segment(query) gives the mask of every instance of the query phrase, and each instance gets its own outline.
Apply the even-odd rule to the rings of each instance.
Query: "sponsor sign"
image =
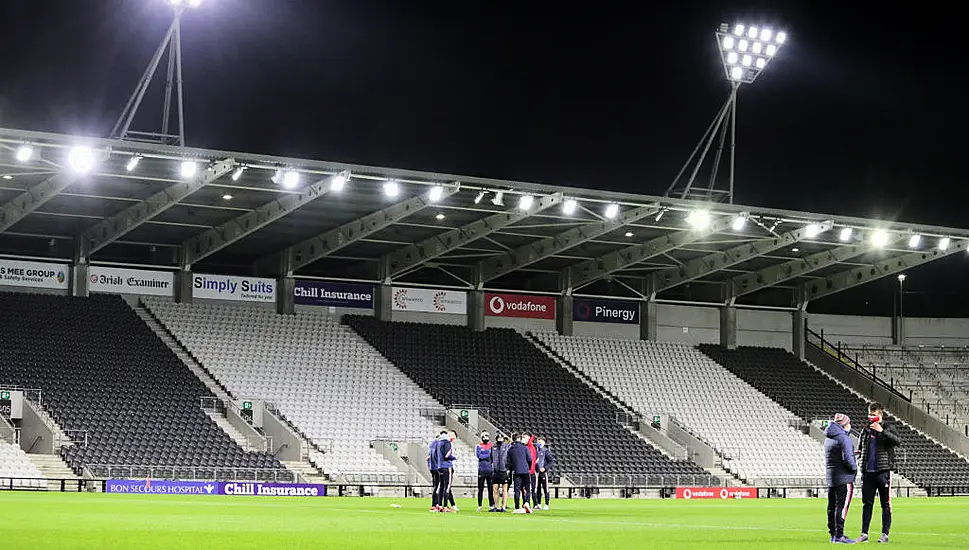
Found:
[[[218,482],[149,480],[106,480],[105,492],[110,493],[133,494],[164,494],[187,495],[219,495],[220,486]]]
[[[685,500],[708,499],[741,499],[758,498],[757,488],[752,487],[676,487],[676,498]]]
[[[485,293],[485,314],[489,316],[523,318],[544,319],[555,320],[555,297],[549,296],[536,296],[513,294]]]
[[[193,297],[225,300],[259,302],[275,302],[276,290],[276,280],[263,278],[197,274],[193,276]]]
[[[410,311],[436,313],[467,314],[467,293],[458,291],[414,288],[392,287],[393,311]]]
[[[235,496],[262,496],[283,497],[306,496],[326,496],[326,486],[321,484],[298,484],[264,483],[230,482],[219,483],[221,494]]]
[[[340,283],[311,280],[296,280],[294,292],[296,304],[305,305],[372,309],[374,301],[374,286],[365,284]]]
[[[38,288],[59,289],[67,289],[69,285],[69,266],[65,264],[59,264],[14,260],[0,259],[0,285],[5,285]]]
[[[165,296],[170,297],[174,296],[174,274],[170,272],[138,270],[97,266],[89,266],[89,291],[94,292]]]
[[[609,323],[630,324],[639,324],[639,303],[631,301],[607,300],[573,299],[573,317],[574,321]]]

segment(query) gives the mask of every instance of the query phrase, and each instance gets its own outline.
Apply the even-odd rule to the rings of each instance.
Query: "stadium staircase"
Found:
[[[131,305],[137,315],[200,381],[223,403],[232,403],[234,399],[231,393],[200,363],[192,355],[153,314],[143,301],[139,301]],[[300,476],[309,483],[316,483],[316,481],[309,481],[328,477],[309,457],[301,461],[282,461],[283,466],[295,475]],[[248,449],[250,445],[249,439],[228,421],[223,411],[208,409],[204,411],[224,432],[241,446]],[[304,435],[294,428],[291,432],[299,438],[306,447],[313,447]],[[280,419],[283,423],[289,425],[288,421]]]
[[[71,482],[81,479],[68,465],[59,455],[51,454],[28,454],[27,456],[40,472],[44,478],[48,480],[48,489],[52,491],[59,491],[63,488],[60,480],[69,480],[64,488],[69,491],[71,490]]]
[[[684,484],[720,484],[710,474],[692,462],[671,460],[641,437],[635,436],[616,421],[621,409],[571,374],[521,334],[511,329],[491,329],[476,331],[457,326],[379,321],[373,317],[345,316],[344,321],[410,378],[440,402],[469,404],[487,411],[490,419],[510,429],[525,429],[546,437],[559,460],[559,472],[578,485],[650,486]]]
[[[846,413],[853,419],[856,435],[867,417],[867,399],[811,364],[800,360],[784,349],[745,347],[729,350],[720,346],[703,344],[699,349],[752,386],[781,404],[808,423],[831,419],[835,413]],[[886,419],[896,423],[902,444],[898,452],[896,472],[909,481],[933,494],[943,491],[969,492],[969,461],[917,431],[889,413]]]

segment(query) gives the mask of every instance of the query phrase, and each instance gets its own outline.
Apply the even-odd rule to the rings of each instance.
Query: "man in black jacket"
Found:
[[[863,505],[862,532],[857,542],[868,542],[868,532],[872,516],[875,494],[878,493],[882,510],[882,533],[877,542],[888,542],[892,518],[891,493],[891,471],[895,466],[895,449],[901,443],[893,425],[884,422],[884,406],[877,402],[872,402],[869,407],[869,425],[861,432],[859,466],[863,473],[862,477],[863,485],[862,489]]]

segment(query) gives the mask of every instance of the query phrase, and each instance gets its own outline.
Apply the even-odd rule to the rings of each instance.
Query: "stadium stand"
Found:
[[[422,416],[421,409],[442,409],[441,405],[402,374],[354,332],[321,312],[299,312],[295,315],[278,315],[274,310],[219,304],[179,304],[159,299],[144,299],[144,303],[190,353],[236,396],[259,398],[272,402],[284,416],[327,452],[318,460],[326,473],[353,482],[407,482],[406,475],[370,446],[374,440],[427,440],[440,430],[441,426]],[[456,471],[460,481],[467,483],[476,478],[477,467],[470,446],[459,442],[455,447],[457,456]]]
[[[806,420],[829,419],[836,413],[843,412],[856,420],[854,426],[859,429],[867,416],[867,402],[851,392],[807,363],[801,361],[785,350],[770,348],[739,348],[732,351],[715,345],[701,345],[699,349],[745,381]],[[889,415],[889,420],[896,422],[902,443],[897,460],[896,471],[914,483],[924,488],[935,487],[969,486],[969,462],[917,432]]]
[[[46,486],[41,472],[31,461],[27,454],[18,446],[0,440],[0,478],[14,478],[1,483],[1,488],[41,488]]]
[[[679,343],[560,336],[556,332],[534,334],[560,356],[645,417],[655,414],[669,414],[723,456],[729,457],[729,471],[751,484],[770,485],[823,484],[824,467],[822,445],[795,427],[802,422],[795,415],[744,382],[689,344]]]
[[[660,483],[658,476],[679,476],[684,483],[716,483],[706,471],[691,462],[671,460],[616,422],[619,409],[563,368],[516,330],[493,328],[478,332],[465,327],[380,321],[372,317],[346,316],[345,321],[400,369],[441,402],[469,404],[487,412],[488,418],[505,430],[526,429],[547,437],[559,458],[560,472],[583,479],[594,474],[599,479],[633,481],[640,485]],[[666,477],[666,483],[673,483],[673,477]]]
[[[913,403],[955,429],[967,434],[969,422],[969,349],[957,347],[907,347],[897,346],[885,347],[864,346],[843,348],[843,352],[854,356],[859,365],[865,368],[905,395],[910,395]]]
[[[87,466],[102,476],[101,465],[172,467],[177,478],[215,474],[215,468],[247,468],[249,476],[283,468],[270,454],[244,451],[200,409],[200,397],[211,395],[201,382],[186,369],[120,297],[103,295],[81,298],[26,294],[0,293],[0,379],[6,383],[41,389],[45,406],[56,423],[69,433],[86,433],[86,442],[60,448],[63,457],[78,475]]]

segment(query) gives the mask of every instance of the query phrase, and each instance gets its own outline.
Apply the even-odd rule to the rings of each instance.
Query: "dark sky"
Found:
[[[969,187],[962,161],[966,153],[965,62],[962,18],[928,2],[823,1],[575,3],[512,2],[277,0],[206,0],[201,10],[186,15],[183,27],[188,143],[192,145],[662,195],[728,93],[712,32],[721,21],[771,22],[787,30],[791,40],[758,81],[740,92],[736,203],[966,227],[964,205],[969,203]],[[109,131],[171,19],[164,0],[0,1],[0,126],[102,135]]]

